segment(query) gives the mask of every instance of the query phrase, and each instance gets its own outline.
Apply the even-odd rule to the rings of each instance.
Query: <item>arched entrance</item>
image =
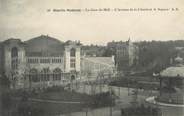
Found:
[[[11,65],[12,69],[17,69],[18,67],[18,51],[17,47],[13,47],[11,50]]]
[[[71,81],[75,80],[76,76],[75,78],[75,75],[71,75]]]
[[[43,68],[43,70],[41,72],[41,81],[49,81],[50,79],[50,72],[49,68]]]
[[[38,71],[37,70],[33,68],[33,69],[30,70],[29,75],[29,80],[33,82],[38,82],[39,80],[38,75]]]
[[[53,75],[53,81],[61,80],[61,72],[62,72],[60,68],[56,68],[55,70],[54,68]]]

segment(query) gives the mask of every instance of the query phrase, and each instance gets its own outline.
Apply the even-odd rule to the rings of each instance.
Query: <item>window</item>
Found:
[[[61,80],[61,71],[62,73],[61,69],[57,68],[53,71],[53,78],[54,82],[56,80]]]
[[[61,63],[62,61],[62,60],[58,58],[56,59],[52,59],[52,63]]]
[[[12,69],[17,69],[18,67],[18,49],[15,47],[14,46],[11,50],[11,65]]]
[[[38,59],[34,58],[28,58],[27,62],[30,63],[34,64],[38,63]]]
[[[50,59],[40,59],[40,63],[50,63]]]
[[[70,66],[71,68],[75,68],[75,59],[71,59],[70,62]]]
[[[52,63],[56,63],[56,59],[52,59]]]
[[[76,51],[73,47],[70,51],[70,55],[71,57],[75,57],[75,53]]]
[[[12,69],[17,69],[18,67],[18,59],[17,58],[13,58],[11,62]]]
[[[41,80],[44,81],[49,81],[50,79],[50,72],[49,68],[44,68],[41,72]]]
[[[31,69],[29,75],[29,80],[33,82],[38,82],[39,81],[38,72],[36,69]]]
[[[15,47],[13,47],[11,51],[11,57],[13,58],[14,57],[18,57],[18,49]]]
[[[75,80],[75,76],[73,74],[71,77],[71,80]]]

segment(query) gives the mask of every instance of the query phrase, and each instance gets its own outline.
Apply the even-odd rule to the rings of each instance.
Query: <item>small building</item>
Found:
[[[180,66],[182,65],[178,66],[175,66],[169,67],[164,70],[161,72],[160,73],[160,78],[159,76],[160,82],[160,94],[157,99],[158,101],[167,103],[178,104],[184,104],[184,98],[183,100],[184,96],[184,66]]]

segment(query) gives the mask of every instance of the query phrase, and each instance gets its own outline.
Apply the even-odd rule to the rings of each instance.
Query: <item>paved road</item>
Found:
[[[119,100],[118,98],[117,103],[112,109],[112,116],[121,116],[120,109],[132,104],[129,103],[135,98],[132,91],[135,89],[130,89],[122,87],[112,87],[112,89],[116,95],[117,96],[119,96]],[[93,92],[97,93],[101,91],[108,91],[109,89],[110,88],[106,85],[102,86],[98,85],[94,88],[93,88],[89,85],[85,85],[85,89],[82,83],[81,85],[76,88],[74,86],[75,91],[77,92],[90,94],[94,94]],[[160,107],[162,111],[162,116],[184,116],[184,109],[182,108],[170,107],[158,106],[154,106],[156,107]],[[88,111],[87,116],[110,116],[110,108],[108,107],[104,107],[106,108],[90,109]],[[142,90],[138,92],[137,100],[142,103],[145,102],[145,98],[158,94],[157,93],[156,91],[149,92],[151,91],[144,91]],[[64,103],[77,104],[81,102],[62,101],[44,100],[36,99],[32,99],[33,101],[38,102],[42,102],[59,103]],[[70,114],[63,114],[57,116],[86,116],[86,109],[83,110],[85,111],[78,112],[74,112]],[[129,90],[129,94],[128,96],[128,92]]]
[[[90,110],[88,111],[87,116],[110,116],[110,108],[108,107],[104,108],[102,108]],[[86,112],[84,111],[82,112],[77,112],[69,114],[61,115],[59,116],[86,116]],[[120,112],[121,113],[119,110],[116,110],[113,108],[112,116],[121,116]]]
[[[120,110],[122,106],[126,106],[131,104],[128,103],[133,99],[131,95],[132,92],[130,92],[134,89],[129,89],[130,93],[130,95],[128,95],[128,89],[126,88],[120,88],[119,90],[119,87],[112,87],[112,89],[118,97],[119,94],[120,96],[120,98],[117,105],[112,108],[112,116],[121,116],[121,114]],[[87,116],[110,116],[110,107],[104,107],[106,108],[91,109],[88,111]],[[86,116],[86,108],[84,111],[80,112],[75,112],[70,114],[66,114],[60,115],[58,116]],[[85,92],[89,92],[90,95],[91,93],[90,94],[91,88],[88,84],[85,89],[85,91],[84,91],[82,87],[77,89],[77,92],[82,92],[80,93]],[[106,85],[105,85],[101,87],[102,91],[106,91],[110,88]],[[97,86],[97,90],[96,92],[100,91],[99,90],[99,86]]]
[[[129,89],[129,96],[128,93],[128,88],[120,87],[122,88],[116,87],[112,87],[113,90],[118,97],[119,95],[119,98],[115,107],[113,107],[112,114],[112,116],[121,116],[120,109],[126,107],[127,105],[131,105],[130,103],[135,97],[136,96],[132,95],[134,89]],[[184,110],[183,108],[171,107],[157,106],[153,105],[153,106],[161,108],[162,112],[162,116],[184,116]],[[88,112],[88,116],[110,116],[110,108],[108,107],[104,108],[102,108],[90,110]],[[142,90],[138,92],[137,101],[142,102],[140,103],[145,103],[145,99],[150,96],[156,95],[159,93],[156,91],[146,91]],[[84,111],[82,112],[75,112],[71,114],[60,115],[63,116],[86,116],[86,112]],[[104,91],[108,90],[108,86],[103,86],[102,91]],[[86,91],[88,91],[88,93],[91,89],[90,87],[86,87]],[[79,92],[85,92],[81,90],[83,89],[78,89]]]

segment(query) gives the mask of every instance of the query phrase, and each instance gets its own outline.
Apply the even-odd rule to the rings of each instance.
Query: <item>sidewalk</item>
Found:
[[[158,105],[172,107],[184,107],[184,105],[182,104],[172,104],[162,103],[155,100],[155,96],[151,96],[153,97],[148,97],[146,100],[146,102]]]

